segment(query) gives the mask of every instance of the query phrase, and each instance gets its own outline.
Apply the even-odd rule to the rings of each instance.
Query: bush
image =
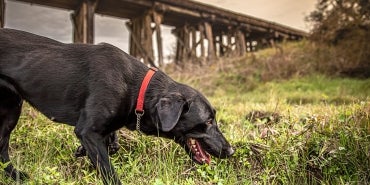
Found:
[[[310,39],[316,43],[319,57],[323,57],[321,68],[324,67],[326,73],[337,74],[356,77],[370,77],[370,20],[370,4],[365,0],[318,0],[315,11],[312,12],[306,19],[307,21],[312,23],[313,27]]]

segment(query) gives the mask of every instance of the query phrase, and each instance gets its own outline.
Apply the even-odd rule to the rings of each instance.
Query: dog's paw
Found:
[[[30,178],[28,174],[24,172],[13,169],[11,172],[7,172],[8,177],[9,176],[16,181],[21,181],[21,182],[25,181]]]
[[[87,155],[86,152],[86,150],[85,149],[82,145],[78,147],[74,154],[76,158],[81,157],[83,157]]]
[[[113,154],[117,153],[120,147],[119,147],[118,143],[114,142],[115,143],[112,143],[108,145],[108,149],[109,155],[113,155]],[[86,149],[82,146],[82,145],[78,147],[74,154],[76,158],[81,157],[83,157],[87,155]]]
[[[109,155],[113,155],[118,152],[118,151],[120,147],[118,143],[116,142],[112,142],[114,143],[110,143],[108,146],[108,149]]]

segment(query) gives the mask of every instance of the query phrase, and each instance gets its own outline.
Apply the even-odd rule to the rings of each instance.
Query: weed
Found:
[[[227,138],[237,150],[231,159],[212,159],[211,165],[194,165],[182,148],[170,140],[140,135],[123,129],[119,131],[120,151],[110,158],[123,184],[183,184],[187,185],[212,184],[370,184],[370,81],[365,79],[351,79],[312,74],[305,76],[290,76],[289,79],[281,78],[266,80],[266,71],[254,67],[260,61],[259,57],[271,56],[261,52],[255,61],[249,59],[241,59],[232,63],[227,62],[207,67],[192,69],[190,73],[185,69],[180,73],[166,69],[174,79],[190,84],[206,94],[217,110],[217,122]],[[17,168],[31,174],[27,184],[101,184],[101,181],[87,158],[74,158],[74,151],[79,144],[73,132],[73,127],[53,123],[25,103],[19,122],[11,137],[10,150],[12,162]],[[246,119],[247,114],[257,110],[262,113],[271,113],[258,119]],[[0,173],[0,184],[15,184],[17,183]],[[297,52],[296,46],[288,46]],[[251,64],[251,69],[244,65]]]

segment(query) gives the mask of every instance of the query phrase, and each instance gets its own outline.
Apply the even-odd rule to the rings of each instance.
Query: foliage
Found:
[[[168,184],[188,185],[209,184],[356,184],[369,184],[370,177],[370,79],[358,79],[330,77],[315,72],[315,57],[310,55],[311,43],[303,42],[284,45],[284,54],[277,53],[272,48],[234,61],[220,61],[211,65],[186,67],[180,71],[174,70],[169,66],[165,70],[175,79],[190,85],[205,93],[217,111],[217,121],[220,128],[237,151],[230,159],[217,159],[213,157],[210,165],[194,165],[182,148],[170,140],[145,136],[122,128],[119,132],[120,151],[110,158],[123,184],[153,184],[157,185]],[[87,158],[74,158],[74,152],[79,143],[74,135],[73,127],[54,123],[25,103],[19,122],[11,137],[10,150],[12,163],[19,169],[28,173],[31,177],[25,184],[67,184],[72,185],[101,184],[101,180]],[[15,184],[17,183],[0,173],[0,184]],[[269,115],[251,119],[247,116],[252,112],[265,112]],[[0,164],[3,168],[8,164]],[[302,54],[301,50],[308,51]]]
[[[370,4],[368,0],[318,0],[315,11],[314,11],[305,19],[313,24],[311,39],[324,47],[318,47],[321,52],[330,51],[330,56],[329,61],[334,68],[333,70],[343,74],[351,76],[368,77],[370,76],[370,25]]]
[[[313,37],[321,40],[335,44],[341,40],[345,39],[345,33],[354,30],[361,29],[365,31],[368,30],[370,22],[370,3],[366,0],[318,0],[316,7],[316,9],[305,19],[313,24]]]

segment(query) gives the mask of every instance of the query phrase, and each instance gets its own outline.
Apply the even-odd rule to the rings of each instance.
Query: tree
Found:
[[[320,44],[324,44],[335,48],[335,55],[336,59],[334,61],[341,62],[337,66],[340,73],[347,73],[356,76],[363,76],[370,77],[370,0],[318,0],[316,8],[306,19],[307,21],[312,23],[313,28],[311,34],[311,39]]]
[[[309,22],[313,23],[312,35],[314,39],[335,44],[341,40],[346,39],[345,34],[352,30],[356,30],[369,31],[370,21],[370,0],[318,0],[315,10],[306,18]]]

